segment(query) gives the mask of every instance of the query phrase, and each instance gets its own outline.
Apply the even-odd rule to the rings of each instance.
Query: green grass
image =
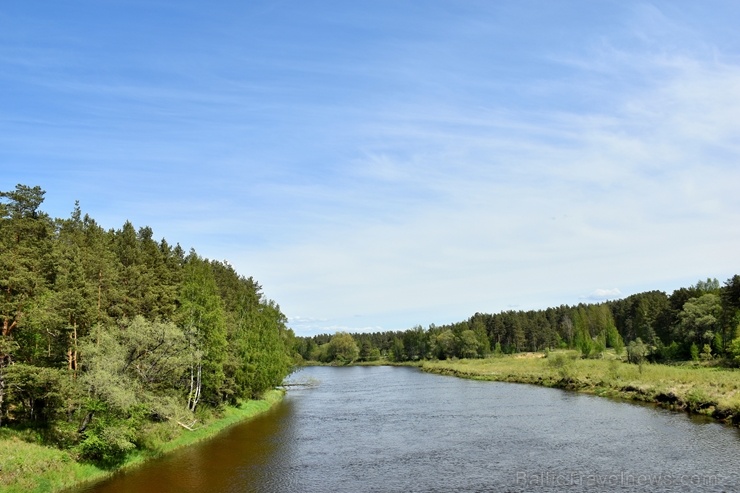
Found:
[[[425,362],[421,368],[426,371],[474,379],[526,383],[561,388],[600,395],[656,403],[665,407],[708,415],[723,421],[740,425],[740,370],[717,367],[709,367],[691,364],[679,365],[643,364],[641,369],[637,365],[621,362],[612,356],[606,359],[581,359],[568,352],[552,352],[546,358],[540,353],[473,360],[441,361]]]
[[[252,400],[244,402],[238,407],[227,407],[220,418],[190,432],[181,433],[180,436],[163,444],[159,448],[159,452],[164,453],[210,438],[227,428],[251,418],[268,410],[283,398],[284,392],[275,390],[265,394],[261,400]]]
[[[0,491],[11,493],[40,493],[54,491],[83,481],[89,478],[102,477],[101,470],[92,465],[77,463],[71,453],[34,443],[29,443],[17,436],[8,437],[4,436],[0,440]]]
[[[311,360],[305,360],[299,365],[305,367],[318,366],[328,366],[332,367],[337,366],[404,366],[419,367],[423,364],[421,360],[413,361],[394,362],[384,358],[370,361],[354,361],[346,363],[334,362],[322,362]]]
[[[58,491],[84,483],[104,479],[116,471],[135,467],[155,457],[212,437],[229,427],[246,420],[266,411],[282,399],[284,392],[276,390],[265,394],[264,399],[246,401],[238,407],[226,407],[222,415],[191,431],[186,430],[175,423],[162,423],[152,427],[149,434],[151,438],[149,449],[130,455],[122,465],[114,470],[103,469],[91,464],[77,462],[73,453],[42,445],[33,433],[0,429],[0,493],[46,493]]]

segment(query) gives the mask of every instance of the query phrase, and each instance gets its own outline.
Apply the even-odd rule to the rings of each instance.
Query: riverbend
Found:
[[[463,379],[424,373],[415,368],[373,367],[309,367],[293,375],[291,381],[307,385],[292,386],[285,399],[272,410],[209,441],[180,450],[137,469],[76,493],[113,493],[135,491],[142,493],[341,492],[555,491],[728,491],[739,487],[740,437],[738,430],[702,417],[545,387]]]

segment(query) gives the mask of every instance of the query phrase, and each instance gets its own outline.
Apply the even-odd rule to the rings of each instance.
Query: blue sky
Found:
[[[298,335],[337,331],[395,330],[461,321],[478,312],[541,308],[624,296],[649,289],[672,290],[711,276],[723,281],[740,271],[740,37],[737,33],[740,5],[737,1],[381,1],[203,2],[183,0],[34,2],[7,0],[0,7],[0,190],[11,190],[18,182],[47,190],[43,209],[55,217],[69,217],[75,202],[106,228],[120,228],[126,220],[209,258],[229,261],[243,275],[256,277],[267,296],[277,301]]]

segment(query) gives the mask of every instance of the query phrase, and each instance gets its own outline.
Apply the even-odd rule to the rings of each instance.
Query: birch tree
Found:
[[[186,261],[179,299],[178,318],[185,334],[192,361],[189,371],[188,393],[187,404],[190,411],[194,412],[202,399],[215,406],[223,401],[223,387],[225,379],[224,369],[227,345],[224,309],[211,267],[208,262],[191,252]]]

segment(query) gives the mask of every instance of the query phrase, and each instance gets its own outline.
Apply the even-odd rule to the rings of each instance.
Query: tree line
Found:
[[[81,458],[104,463],[120,462],[130,450],[147,447],[148,433],[157,422],[171,421],[186,426],[224,406],[257,396],[279,384],[294,366],[294,336],[277,304],[264,297],[256,280],[238,274],[229,263],[209,260],[163,240],[155,241],[151,227],[136,228],[128,221],[119,229],[103,229],[76,204],[69,219],[54,219],[40,210],[45,193],[40,187],[19,186],[0,195],[0,425],[41,430],[45,441],[78,450]]]
[[[736,275],[721,284],[714,278],[675,290],[669,295],[661,291],[648,291],[617,300],[572,306],[564,305],[541,310],[517,311],[510,310],[495,314],[476,313],[466,321],[441,326],[431,325],[426,329],[418,326],[405,331],[322,335],[296,338],[296,350],[304,360],[326,362],[376,361],[382,359],[399,362],[429,359],[481,358],[489,355],[566,348],[579,350],[583,357],[600,357],[608,347],[620,354],[626,351],[628,360],[647,358],[656,361],[667,361],[723,358],[734,363],[740,362],[740,275]]]

